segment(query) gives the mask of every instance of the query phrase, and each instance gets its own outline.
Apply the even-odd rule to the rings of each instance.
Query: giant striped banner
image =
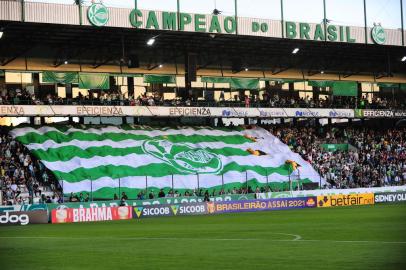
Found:
[[[69,193],[92,192],[94,198],[112,198],[114,193],[125,191],[133,198],[142,190],[169,189],[173,188],[181,192],[192,189],[201,188],[230,191],[236,188],[249,186],[253,189],[269,184],[280,188],[288,186],[289,180],[294,179],[298,182],[320,182],[320,177],[314,169],[297,154],[292,152],[289,147],[264,129],[256,127],[249,129],[216,129],[204,127],[191,128],[187,127],[155,129],[143,126],[128,125],[120,127],[112,126],[86,128],[85,126],[51,127],[47,126],[38,128],[28,127],[11,130],[11,135],[26,146],[59,180],[65,194]],[[293,161],[300,165],[299,169],[293,172],[287,160]]]

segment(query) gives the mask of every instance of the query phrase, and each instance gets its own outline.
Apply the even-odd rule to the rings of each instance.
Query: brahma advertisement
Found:
[[[209,213],[222,213],[245,212],[268,211],[273,210],[282,210],[300,208],[311,208],[316,207],[316,197],[305,197],[301,198],[283,198],[264,200],[255,200],[239,201],[208,203]]]
[[[89,222],[100,221],[121,220],[132,219],[132,207],[126,206],[121,206],[119,207],[103,207],[81,208],[74,208],[56,209],[52,210],[52,223],[66,223]]]
[[[374,193],[363,193],[359,194],[338,195],[326,196],[317,196],[317,206],[320,207],[332,207],[343,206],[364,205],[369,205],[374,204],[375,200],[374,199]]]

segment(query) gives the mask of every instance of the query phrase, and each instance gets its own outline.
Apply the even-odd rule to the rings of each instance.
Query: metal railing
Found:
[[[257,101],[251,102],[247,105],[244,101],[208,101],[204,100],[198,101],[165,100],[163,101],[154,101],[153,106],[163,106],[174,107],[178,106],[197,107],[239,107],[262,108],[338,108],[353,109],[358,107],[357,104],[341,103],[337,102],[329,104],[324,104],[322,105],[316,104],[312,106],[305,102],[300,101],[292,104],[290,102],[270,104],[270,102],[261,100],[262,101]],[[100,106],[135,106],[140,105],[145,106],[149,106],[148,101],[142,102],[136,102],[133,100],[126,99],[122,100],[113,100],[109,101],[97,99],[60,99],[49,101],[43,100],[19,99],[17,100],[0,101],[0,105],[67,105]],[[367,109],[406,109],[406,103],[398,105],[391,104],[387,106],[383,106],[371,104],[367,104],[362,108]]]
[[[130,200],[141,200],[157,198],[163,195],[163,197],[176,197],[191,196],[204,197],[207,190],[210,197],[229,194],[243,194],[286,191],[303,190],[309,177],[295,172],[290,175],[281,176],[281,175],[270,174],[265,170],[261,175],[252,171],[244,171],[240,173],[233,172],[232,176],[221,174],[217,175],[207,174],[199,174],[189,175],[190,178],[186,184],[183,179],[177,178],[177,175],[170,174],[165,177],[160,177],[161,187],[155,187],[156,180],[151,177],[145,176],[143,180],[137,182],[142,184],[135,188],[131,188],[124,186],[129,182],[125,181],[120,178],[116,178],[114,186],[105,186],[110,190],[107,192],[102,192],[94,188],[94,180],[89,181],[89,187],[83,187],[83,192],[74,192],[73,195],[79,200],[81,193],[83,198],[87,197],[89,201],[100,200],[115,200],[120,199],[124,196],[123,191]],[[64,190],[64,181],[59,181],[60,188],[66,202],[71,194],[71,190]],[[323,182],[321,178],[313,184],[315,189]]]

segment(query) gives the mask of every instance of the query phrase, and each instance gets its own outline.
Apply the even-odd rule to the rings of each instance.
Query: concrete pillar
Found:
[[[39,95],[40,89],[39,74],[40,73],[33,73],[33,82],[34,90],[34,94],[37,98]]]
[[[290,83],[288,84],[289,86],[289,95],[291,98],[294,97],[294,83]]]
[[[66,84],[65,86],[65,90],[66,98],[68,99],[72,99],[73,95],[72,94],[72,84]]]
[[[318,101],[319,100],[320,88],[318,87],[313,86],[312,88],[313,94],[313,99],[314,101]]]
[[[129,96],[134,96],[134,77],[127,77],[128,93]]]

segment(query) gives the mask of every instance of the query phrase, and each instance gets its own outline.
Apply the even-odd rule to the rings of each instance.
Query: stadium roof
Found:
[[[328,73],[337,73],[344,76],[359,75],[372,75],[378,78],[389,77],[395,74],[406,74],[406,68],[404,63],[400,61],[406,54],[405,48],[401,46],[337,42],[315,41],[246,35],[217,34],[196,32],[152,30],[123,27],[97,27],[89,25],[77,25],[44,23],[13,21],[0,18],[0,27],[4,29],[5,34],[0,41],[0,68],[7,69],[7,64],[18,58],[24,57],[31,58],[51,59],[55,67],[60,66],[66,61],[73,63],[88,64],[94,66],[97,73],[97,67],[104,65],[120,65],[120,60],[134,57],[141,63],[141,67],[148,71],[158,67],[161,63],[184,65],[186,54],[193,53],[197,54],[197,69],[237,69],[236,73],[245,68],[261,71],[270,71],[275,75],[289,69],[301,70],[308,76],[322,72]],[[146,42],[153,36],[156,40],[154,46],[147,46]],[[293,48],[300,48],[299,54],[292,54]]]

